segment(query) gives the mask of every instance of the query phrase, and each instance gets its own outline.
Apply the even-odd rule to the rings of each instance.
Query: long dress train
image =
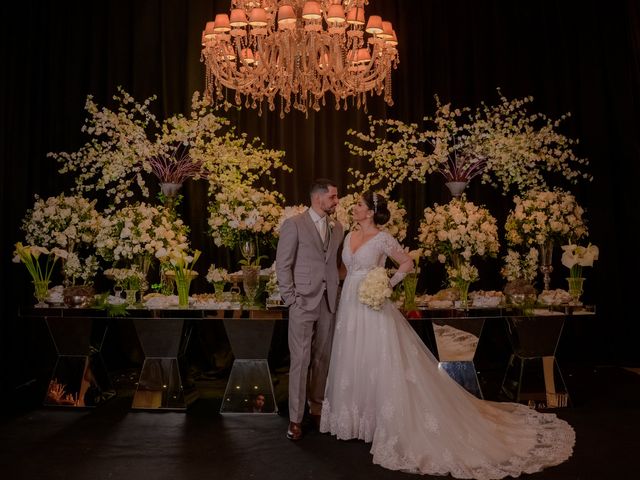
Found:
[[[343,257],[348,273],[344,283],[338,311],[320,430],[334,434],[339,439],[361,439],[372,444],[373,462],[389,469],[423,474],[442,475],[450,474],[458,478],[495,479],[540,471],[546,467],[559,464],[571,456],[576,435],[570,425],[553,414],[543,414],[519,404],[482,401],[470,394],[449,377],[400,312],[389,302],[379,311],[372,310],[358,300],[358,285],[371,268],[383,265],[389,253],[402,247],[387,232],[380,232],[353,253],[350,248],[350,235],[345,239]]]

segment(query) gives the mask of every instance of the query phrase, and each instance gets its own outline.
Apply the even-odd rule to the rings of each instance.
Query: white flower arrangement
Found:
[[[358,297],[360,302],[365,305],[374,310],[381,310],[386,301],[390,298],[393,293],[385,267],[375,267],[369,271],[365,277],[360,283],[358,287]]]
[[[474,254],[481,257],[488,256],[496,257],[499,247],[496,221],[486,208],[477,206],[463,198],[454,199],[447,204],[425,209],[419,229],[418,241],[423,249],[423,254],[430,259],[445,263],[451,262],[454,254],[458,255],[468,262]]]
[[[458,287],[461,282],[474,283],[479,277],[477,268],[469,263],[465,262],[459,262],[458,265],[447,265],[446,270],[450,286],[454,287]]]
[[[105,219],[105,226],[96,238],[97,254],[108,261],[118,262],[122,261],[129,262],[143,258],[150,260],[153,256],[163,262],[173,252],[185,251],[188,247],[187,228],[181,220],[174,218],[171,213],[162,207],[151,206],[144,203],[137,203],[118,210]]]
[[[508,281],[513,281],[519,279],[523,279],[529,282],[533,282],[536,277],[539,264],[539,249],[532,247],[525,254],[509,248],[507,254],[504,258],[504,265],[501,271],[501,275]]]
[[[212,284],[219,283],[226,283],[230,281],[230,276],[227,270],[223,268],[218,268],[217,269],[215,265],[211,265],[208,270],[206,277],[207,281]]]
[[[33,208],[28,210],[23,220],[22,225],[26,241],[30,244],[50,248],[57,247],[73,253],[78,247],[86,246],[92,248],[97,234],[100,230],[102,225],[102,218],[95,208],[95,201],[89,201],[79,195],[72,196],[60,195],[41,200],[36,194]]]
[[[130,268],[111,268],[104,271],[104,275],[108,278],[112,279],[115,282],[116,286],[128,290],[140,290],[146,281],[146,274],[140,270],[137,265],[134,265]]]
[[[505,225],[507,243],[513,246],[523,245],[529,247],[543,245],[548,239],[568,239],[577,240],[586,236],[588,231],[583,218],[584,211],[572,194],[561,190],[545,191],[533,190],[522,198],[518,196],[514,197],[515,208],[509,213]]]
[[[89,255],[87,258],[81,259],[76,253],[70,252],[64,264],[63,271],[65,277],[70,285],[76,285],[79,280],[82,285],[90,285],[92,282],[99,269],[99,263],[95,256]]]
[[[401,202],[393,200],[388,200],[387,204],[390,214],[390,219],[385,225],[381,225],[380,229],[386,231],[401,243],[406,237],[408,225],[406,218],[407,213]],[[361,195],[356,193],[352,193],[341,197],[335,213],[336,218],[342,225],[346,231],[354,229],[358,226],[353,220],[351,213],[352,208],[356,205]]]
[[[65,259],[69,253],[57,247],[50,250],[42,246],[28,245],[23,245],[21,241],[15,244],[14,256],[12,260],[14,264],[22,262],[25,266],[30,274],[34,282],[49,282],[54,267],[59,257]],[[41,258],[46,258],[46,263],[43,269],[40,262]]]
[[[209,207],[209,217],[208,222],[214,242],[218,247],[222,245],[233,248],[245,239],[256,238],[265,243],[269,240],[271,235],[275,232],[281,218],[283,198],[280,193],[252,187],[248,185],[237,184],[215,194],[214,201]]]
[[[380,120],[369,119],[369,133],[348,130],[348,134],[356,138],[357,143],[346,142],[352,154],[369,160],[374,167],[367,175],[355,169],[348,169],[355,179],[353,187],[360,189],[383,189],[387,193],[406,180],[416,180],[424,183],[428,174],[439,173],[448,181],[468,181],[477,176],[484,182],[501,188],[505,194],[514,186],[519,192],[547,186],[544,174],[549,172],[558,173],[574,184],[580,178],[591,180],[591,175],[579,171],[589,163],[574,154],[572,149],[578,142],[557,132],[557,128],[570,114],[563,115],[555,121],[541,113],[529,114],[526,106],[533,101],[532,97],[509,100],[498,90],[500,102],[494,106],[483,103],[476,110],[452,108],[451,104],[442,104],[436,95],[436,114],[423,119],[432,127],[421,131],[416,123],[408,124],[394,119]]]
[[[215,188],[235,182],[252,183],[263,175],[268,177],[274,169],[291,170],[281,162],[285,152],[266,149],[256,140],[249,142],[245,134],[237,135],[227,119],[214,115],[210,102],[196,91],[193,95],[190,116],[175,115],[160,123],[150,109],[155,95],[140,103],[120,87],[115,97],[116,108],[98,107],[91,95],[87,97],[85,108],[88,116],[81,130],[92,138],[76,152],[48,153],[61,164],[60,173],[74,173],[77,192],[104,191],[115,206],[124,203],[137,192],[147,199],[150,195],[145,178],[155,174],[160,182],[178,183],[190,178],[206,177]]]
[[[592,267],[595,260],[598,260],[599,256],[599,250],[597,246],[590,244],[586,247],[572,244],[562,246],[563,253],[561,259],[562,264],[566,267],[570,269],[570,277],[574,278],[578,278],[582,277],[582,267]]]

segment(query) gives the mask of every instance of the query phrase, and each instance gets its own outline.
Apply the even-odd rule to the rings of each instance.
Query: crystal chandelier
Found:
[[[368,92],[383,95],[387,104],[392,105],[391,73],[398,65],[397,38],[391,22],[383,21],[380,16],[372,15],[366,22],[364,8],[369,0],[231,0],[231,14],[217,14],[214,21],[208,22],[202,34],[202,60],[206,68],[206,93],[216,100],[225,101],[224,89],[235,90],[235,103],[241,106],[244,95],[245,107],[258,108],[261,115],[263,101],[267,101],[269,110],[275,110],[278,96],[281,118],[293,108],[308,114],[309,107],[317,111],[326,104],[325,94],[330,91],[335,99],[335,109],[347,108],[349,98],[359,108],[366,108],[366,96]]]

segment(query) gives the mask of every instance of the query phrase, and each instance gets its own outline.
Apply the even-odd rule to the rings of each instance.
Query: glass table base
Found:
[[[477,397],[482,399],[484,398],[481,390],[476,371],[476,367],[472,361],[454,361],[448,362],[439,362],[439,367],[447,372],[448,375],[469,392]]]
[[[233,364],[221,406],[220,413],[269,413],[273,414],[278,412],[268,363],[266,359],[236,359]]]

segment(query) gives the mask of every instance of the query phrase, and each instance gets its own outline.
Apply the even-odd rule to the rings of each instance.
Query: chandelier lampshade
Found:
[[[389,105],[393,104],[392,95],[391,72],[398,66],[397,38],[391,23],[374,14],[366,19],[364,8],[369,0],[231,0],[230,12],[217,14],[214,20],[206,23],[202,36],[202,49],[201,58],[206,68],[206,91],[214,100],[222,101],[227,98],[227,90],[235,90],[235,104],[258,109],[261,114],[264,101],[272,112],[279,104],[281,117],[290,112],[292,107],[307,114],[309,109],[318,110],[326,104],[326,93],[333,94],[336,109],[347,108],[350,102],[358,108],[366,108],[367,94],[381,95]]]

